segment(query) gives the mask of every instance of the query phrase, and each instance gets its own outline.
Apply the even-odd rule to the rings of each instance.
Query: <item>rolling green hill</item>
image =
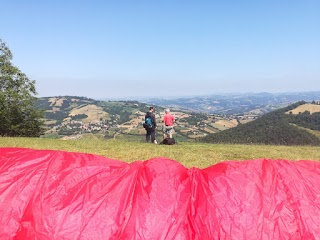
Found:
[[[37,107],[45,111],[45,121],[46,131],[43,137],[50,138],[77,139],[81,138],[89,134],[93,134],[98,138],[109,139],[114,138],[135,141],[143,141],[145,133],[145,131],[142,125],[145,113],[150,105],[136,101],[99,101],[83,97],[69,96],[61,96],[57,97],[53,97],[39,98]],[[171,112],[176,116],[175,137],[178,141],[190,141],[197,138],[203,137],[207,134],[216,132],[236,126],[238,123],[236,119],[229,118],[200,113],[194,113],[172,110]],[[164,107],[156,107],[156,117],[158,121],[158,136],[160,139],[162,135],[161,128],[161,122],[164,112]]]
[[[198,141],[212,143],[225,143],[248,144],[260,144],[283,145],[309,145],[320,146],[320,138],[307,129],[314,130],[320,130],[320,116],[318,112],[310,113],[310,111],[301,112],[297,114],[293,114],[293,110],[300,106],[305,105],[305,102],[299,102],[286,107],[269,113],[251,122],[244,124],[240,124],[236,127],[214,134],[210,134]]]
[[[171,112],[176,116],[175,137],[179,142],[184,141],[191,141],[196,139],[202,142],[215,143],[258,144],[285,145],[320,145],[319,135],[320,127],[320,105],[314,104],[308,104],[304,102],[300,102],[264,115],[254,121],[237,116],[224,116],[196,113],[185,112],[176,110]],[[41,109],[45,110],[45,121],[46,131],[43,137],[48,138],[77,139],[94,135],[95,138],[102,139],[116,139],[130,141],[144,141],[144,137],[145,131],[142,126],[145,113],[148,109],[148,105],[137,101],[99,101],[83,97],[64,96],[56,97],[40,98],[37,107]],[[161,120],[164,112],[164,107],[156,107],[158,123],[161,127]],[[160,141],[161,139],[161,128],[159,126],[157,134]]]

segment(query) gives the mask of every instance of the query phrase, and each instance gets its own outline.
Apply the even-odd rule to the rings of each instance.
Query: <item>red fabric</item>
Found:
[[[12,148],[0,148],[0,239],[40,239],[44,240],[67,239],[202,239],[320,239],[320,163],[315,161],[264,160],[230,161],[217,164],[205,169],[192,168],[188,169],[175,161],[162,158],[152,159],[143,162],[139,161],[130,164],[90,154],[71,153],[60,151],[46,151]]]
[[[169,113],[168,112],[165,116],[164,114],[163,121],[164,122],[166,126],[172,126],[175,119],[174,116]]]

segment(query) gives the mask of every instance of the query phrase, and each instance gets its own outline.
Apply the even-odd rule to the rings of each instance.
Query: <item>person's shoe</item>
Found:
[[[154,140],[154,144],[157,144],[157,142],[158,141]]]

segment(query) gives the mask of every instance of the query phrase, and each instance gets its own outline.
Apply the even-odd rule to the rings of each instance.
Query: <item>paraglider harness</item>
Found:
[[[172,145],[176,144],[176,142],[174,138],[165,138],[160,144],[168,145]]]

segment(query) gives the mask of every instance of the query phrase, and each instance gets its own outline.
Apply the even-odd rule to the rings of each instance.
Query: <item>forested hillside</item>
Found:
[[[310,112],[303,112],[298,114],[294,114],[290,111],[301,105],[305,104],[305,102],[299,102],[286,107],[272,112],[265,115],[254,121],[244,124],[239,124],[237,127],[214,134],[210,134],[198,141],[213,143],[220,143],[259,144],[286,145],[320,145],[320,139],[315,135],[301,128],[307,128],[313,130],[320,130],[320,113],[316,113],[310,114]]]

